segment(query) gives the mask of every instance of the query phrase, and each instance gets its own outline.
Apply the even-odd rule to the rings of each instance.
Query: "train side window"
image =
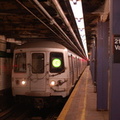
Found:
[[[44,54],[42,53],[33,53],[32,56],[32,72],[35,73],[44,73]]]
[[[17,72],[20,73],[18,72],[22,73],[26,72],[26,53],[16,53],[15,56],[14,68],[14,72]]]
[[[51,52],[50,55],[50,72],[53,73],[58,73],[61,72],[59,73],[64,72],[64,64],[63,53],[55,52]]]

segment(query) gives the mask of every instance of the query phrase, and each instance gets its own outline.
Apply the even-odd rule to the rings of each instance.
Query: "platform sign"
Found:
[[[118,36],[114,36],[114,54],[113,52],[114,58],[114,63],[120,63],[120,35]]]

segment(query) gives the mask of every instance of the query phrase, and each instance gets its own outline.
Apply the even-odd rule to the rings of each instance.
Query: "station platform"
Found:
[[[94,86],[92,80],[91,73],[89,67],[90,66],[87,66],[84,72],[81,76],[79,81],[77,83],[74,90],[73,91],[69,98],[60,114],[57,119],[58,120],[106,120],[110,119],[108,117],[108,111],[97,111],[96,107],[97,99],[97,93],[95,91]]]

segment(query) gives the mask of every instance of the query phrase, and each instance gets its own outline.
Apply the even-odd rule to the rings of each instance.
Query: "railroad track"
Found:
[[[7,109],[0,113],[0,120],[28,120],[26,119],[30,114],[30,112],[31,110],[29,106],[27,107],[28,106],[19,105],[21,104],[17,105],[19,104],[12,106],[11,108]]]
[[[50,106],[46,108],[41,109],[41,110],[33,108],[33,105],[31,104],[27,104],[19,103],[18,105],[18,103],[14,105],[10,108],[2,112],[0,112],[0,120],[56,120],[59,115],[59,114],[63,107],[65,103],[65,101],[63,102],[57,102],[55,105],[55,102],[51,102],[54,104],[50,104]]]
[[[27,109],[25,106],[15,105],[10,108],[0,113],[0,120],[56,120],[58,115],[56,112],[52,111],[45,109],[42,111],[43,110],[39,110],[35,111],[33,108],[33,110],[30,108],[28,107]],[[33,111],[36,112],[36,116],[33,112]]]

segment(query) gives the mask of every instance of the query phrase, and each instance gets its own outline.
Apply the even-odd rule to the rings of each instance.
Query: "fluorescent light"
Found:
[[[76,2],[78,3],[74,4],[74,0],[72,1],[70,0],[70,4],[72,8],[74,15],[75,18],[83,18],[82,6],[81,1],[82,0],[78,1]]]
[[[84,27],[84,22],[83,18],[78,19],[77,17],[76,20],[76,21],[78,28],[84,28],[85,26]]]
[[[73,3],[76,4],[77,2],[77,0],[73,0]]]
[[[80,0],[69,0],[71,6],[74,16],[78,29],[82,42],[85,52],[88,58],[88,53],[86,40],[86,36],[85,29],[84,20],[82,6],[82,1]]]

